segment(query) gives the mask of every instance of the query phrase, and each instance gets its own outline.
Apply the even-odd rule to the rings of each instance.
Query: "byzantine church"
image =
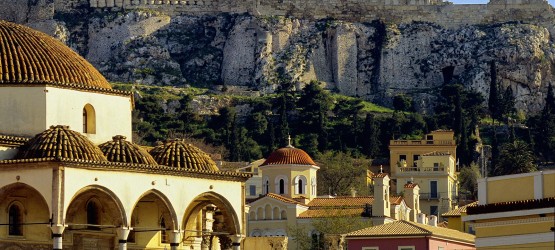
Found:
[[[60,42],[42,33],[21,25],[0,20],[0,212],[0,249],[14,250],[31,249],[240,249],[246,230],[245,182],[251,175],[246,173],[219,171],[215,163],[206,153],[182,140],[173,139],[149,150],[132,142],[131,113],[134,105],[132,93],[113,89],[104,77],[87,61]]]

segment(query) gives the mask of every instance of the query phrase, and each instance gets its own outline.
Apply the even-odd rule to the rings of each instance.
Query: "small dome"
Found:
[[[107,81],[91,64],[75,52],[59,41],[43,33],[22,25],[0,20],[0,59],[0,84],[20,85],[39,84],[54,84],[71,86],[85,88],[94,88],[111,89],[111,85]]]
[[[288,146],[283,148],[278,149],[271,153],[266,160],[261,166],[272,165],[294,164],[303,165],[317,165],[308,154],[304,151],[300,149],[295,148],[291,146]]]
[[[102,151],[87,138],[78,132],[70,130],[68,126],[59,125],[57,126],[52,126],[47,130],[37,135],[20,147],[15,159],[47,158],[52,157],[80,160],[101,161],[106,161],[106,157],[103,155]]]
[[[158,165],[154,159],[146,150],[135,144],[126,140],[126,136],[118,135],[111,138],[114,140],[99,145],[99,147],[109,161],[114,162],[118,162],[131,163],[153,165]]]
[[[158,164],[174,167],[180,169],[204,170],[215,171],[219,171],[214,161],[209,157],[210,156],[198,148],[190,144],[185,143],[182,139],[174,139],[168,141],[162,145],[156,147],[151,150],[150,153]]]

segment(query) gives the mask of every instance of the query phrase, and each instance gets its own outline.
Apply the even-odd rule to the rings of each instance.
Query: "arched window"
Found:
[[[166,223],[164,217],[165,216],[161,216],[159,225],[161,229],[161,243],[169,243],[169,238],[167,232]]]
[[[95,111],[93,106],[89,104],[86,104],[83,109],[83,133],[95,134],[96,132],[96,116]]]
[[[263,220],[264,218],[264,214],[262,206],[261,208],[260,206],[257,210],[257,220]]]
[[[288,194],[288,186],[289,182],[287,176],[283,175],[280,175],[275,178],[275,192],[282,195],[284,194]]]
[[[272,211],[271,206],[267,204],[265,207],[265,220],[272,220]]]
[[[278,207],[274,207],[273,210],[273,219],[276,220],[280,219],[280,212]]]
[[[265,179],[263,183],[263,194],[268,194],[269,192],[269,181],[268,177],[265,177]]]
[[[282,220],[286,220],[287,218],[287,214],[285,210],[282,210],[281,213],[281,218]]]
[[[299,175],[300,176],[296,176],[294,180],[295,186],[295,193],[298,194],[306,194],[306,190],[307,180],[305,176]]]
[[[94,225],[100,225],[100,207],[97,200],[92,199],[87,202],[86,210],[87,214],[87,224],[89,224],[88,229],[95,230],[100,230],[100,228],[96,226],[91,226]]]
[[[317,186],[316,182],[316,178],[314,177],[312,177],[311,182],[311,191],[312,195],[316,195]]]
[[[9,235],[12,236],[22,236],[23,234],[23,210],[22,208],[19,204],[15,203],[9,207]]]
[[[249,220],[251,221],[255,221],[256,219],[256,213],[253,211],[252,210],[249,214]]]

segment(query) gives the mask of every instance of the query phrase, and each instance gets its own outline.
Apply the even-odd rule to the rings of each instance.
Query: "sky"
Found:
[[[456,4],[484,4],[490,1],[488,0],[448,0]],[[555,0],[548,0],[549,3],[553,6],[555,6]]]

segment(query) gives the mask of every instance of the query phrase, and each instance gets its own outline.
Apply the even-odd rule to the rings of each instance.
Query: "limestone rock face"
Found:
[[[87,58],[111,81],[133,82],[158,85],[239,86],[264,94],[273,92],[283,83],[292,81],[298,90],[311,80],[322,81],[328,89],[347,95],[356,96],[385,105],[391,105],[391,97],[400,93],[411,95],[418,109],[424,111],[430,110],[442,85],[451,82],[457,82],[488,96],[490,81],[490,63],[495,62],[497,69],[497,77],[503,88],[511,87],[515,95],[517,108],[525,111],[536,112],[542,108],[547,85],[555,82],[555,23],[553,9],[536,23],[505,22],[497,23],[490,21],[486,23],[452,26],[426,22],[382,23],[378,21],[368,22],[351,22],[326,19],[321,20],[289,18],[281,16],[253,16],[246,14],[208,14],[198,15],[162,13],[151,10],[114,10],[83,8],[72,9],[72,6],[81,6],[84,1],[74,0],[66,3],[56,0],[32,1],[35,5],[22,1],[0,1],[0,13],[10,20],[30,25],[58,37]]]

